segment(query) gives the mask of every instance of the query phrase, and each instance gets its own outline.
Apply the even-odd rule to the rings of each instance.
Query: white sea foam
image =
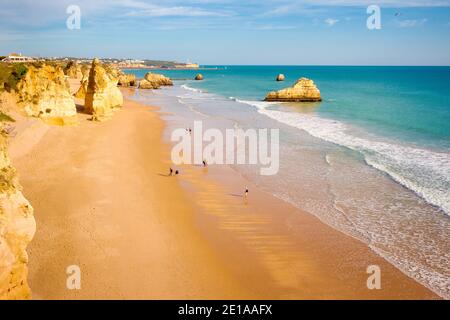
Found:
[[[190,87],[184,84],[180,86],[182,87],[180,88],[182,88],[189,91],[201,93],[203,92],[202,90]]]
[[[377,169],[386,173],[399,183],[418,194],[429,203],[439,207],[446,213],[450,215],[450,153],[439,152],[398,144],[394,142],[377,139],[362,138],[352,134],[350,129],[345,123],[329,119],[322,118],[316,115],[280,111],[267,109],[273,103],[258,101],[235,100],[238,102],[248,104],[257,108],[258,112],[280,122],[306,131],[313,136],[360,152],[364,155],[366,162]]]

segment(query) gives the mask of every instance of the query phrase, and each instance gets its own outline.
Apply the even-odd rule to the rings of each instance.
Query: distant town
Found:
[[[142,68],[155,69],[198,69],[201,67],[196,63],[182,63],[173,61],[153,60],[146,59],[142,60],[132,59],[104,58],[100,58],[101,62],[110,64],[119,68],[124,69]],[[12,53],[5,56],[0,56],[0,61],[10,63],[26,63],[33,62],[56,61],[76,61],[80,63],[91,63],[92,58],[64,57],[33,57],[25,56],[19,53]]]

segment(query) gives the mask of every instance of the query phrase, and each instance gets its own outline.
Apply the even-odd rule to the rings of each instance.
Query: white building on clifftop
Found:
[[[33,58],[25,56],[20,55],[22,54],[17,54],[13,53],[11,54],[2,60],[2,62],[16,63],[23,62],[31,62],[35,61]]]

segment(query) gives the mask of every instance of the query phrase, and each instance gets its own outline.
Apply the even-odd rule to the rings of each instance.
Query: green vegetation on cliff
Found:
[[[0,91],[5,90],[10,91],[16,89],[16,86],[19,81],[26,73],[28,69],[26,65],[21,63],[16,64],[0,63]]]

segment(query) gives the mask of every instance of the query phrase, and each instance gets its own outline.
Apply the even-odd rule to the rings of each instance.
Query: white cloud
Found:
[[[450,0],[380,0],[376,1],[372,0],[298,0],[297,3],[307,4],[311,5],[322,6],[368,6],[374,4],[387,7],[446,7],[450,6]]]
[[[269,9],[262,15],[277,16],[304,13],[316,11],[320,8],[329,7],[366,7],[373,4],[376,4],[382,7],[400,8],[409,7],[450,7],[450,0],[285,0],[287,1],[273,0],[271,1],[266,1],[269,3],[268,7]],[[272,7],[273,5],[277,5],[276,7]]]
[[[403,28],[411,28],[418,27],[424,25],[427,21],[427,19],[421,19],[417,20],[397,20],[396,23],[398,27]]]
[[[131,11],[126,14],[128,16],[139,16],[162,17],[198,17],[217,16],[221,16],[223,17],[231,15],[231,14],[223,12],[217,12],[206,10],[189,7],[158,7],[160,6],[136,11]]]
[[[329,18],[325,20],[325,23],[329,26],[331,27],[337,24],[340,21],[337,19]]]

